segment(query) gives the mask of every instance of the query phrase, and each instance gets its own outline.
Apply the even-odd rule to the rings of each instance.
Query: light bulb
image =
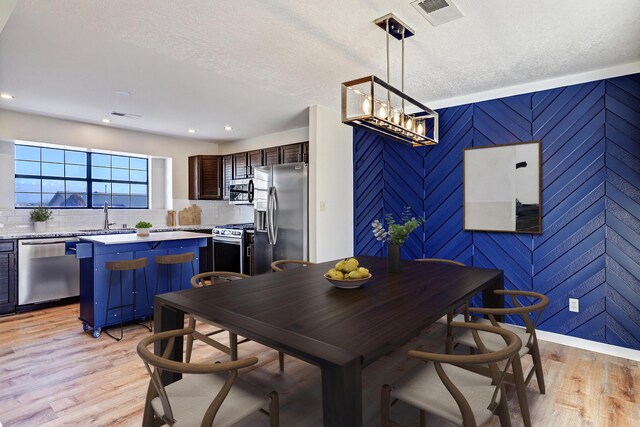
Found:
[[[405,122],[405,125],[406,129],[411,130],[412,128],[413,122],[410,116]]]
[[[424,127],[421,121],[417,126],[417,133],[423,135],[424,133]]]
[[[386,108],[384,104],[381,104],[381,105],[378,112],[378,117],[382,118],[386,118],[387,112]]]
[[[365,97],[364,101],[363,102],[362,107],[364,114],[370,114],[371,110],[371,103],[368,97]]]
[[[395,111],[393,117],[392,121],[396,124],[399,124],[400,122],[400,115],[398,111]]]

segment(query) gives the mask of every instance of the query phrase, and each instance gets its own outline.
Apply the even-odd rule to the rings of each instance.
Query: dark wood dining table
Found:
[[[163,294],[155,297],[155,331],[184,328],[184,314],[189,313],[214,322],[231,331],[321,367],[323,422],[325,426],[362,426],[362,369],[380,357],[410,340],[442,316],[480,291],[486,306],[503,307],[503,299],[492,292],[503,287],[503,272],[499,270],[465,267],[440,263],[402,261],[402,272],[387,273],[386,258],[359,255],[360,264],[369,268],[372,277],[357,289],[337,289],[322,276],[337,262],[333,261],[281,272],[266,274],[224,284]],[[182,342],[176,342],[172,357],[176,360],[182,359]],[[155,350],[158,355],[162,349],[158,346]]]

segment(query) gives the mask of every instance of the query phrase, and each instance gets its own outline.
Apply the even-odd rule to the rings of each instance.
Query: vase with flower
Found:
[[[412,232],[425,222],[425,218],[412,216],[412,210],[408,207],[402,212],[401,222],[396,222],[392,214],[389,213],[384,216],[384,221],[387,226],[377,219],[372,222],[373,232],[377,240],[387,243],[387,268],[389,272],[399,272],[401,268],[400,256],[401,252],[401,247]]]

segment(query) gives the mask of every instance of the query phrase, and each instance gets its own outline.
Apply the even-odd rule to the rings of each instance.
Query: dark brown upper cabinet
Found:
[[[308,162],[308,142],[299,143],[286,145],[280,147],[281,155],[281,164],[303,162]]]
[[[233,178],[233,155],[226,155],[222,157],[222,175],[223,199],[228,201],[229,197],[229,190],[230,182]]]
[[[276,165],[280,163],[280,151],[279,147],[273,147],[262,150],[263,154],[263,165],[265,166]]]
[[[263,166],[263,154],[262,150],[255,150],[247,153],[248,161],[248,171],[247,177],[252,178],[254,175],[254,168],[257,167]]]
[[[208,155],[189,156],[189,200],[218,200],[222,199],[222,187],[221,160],[220,156]]]
[[[244,153],[239,153],[233,154],[233,179],[240,179],[247,178],[248,173],[247,156],[247,152],[242,152]]]

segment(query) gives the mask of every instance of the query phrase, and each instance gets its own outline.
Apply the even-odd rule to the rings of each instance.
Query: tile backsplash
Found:
[[[253,207],[249,205],[232,205],[224,201],[202,201],[174,200],[174,209],[178,211],[195,203],[203,209],[201,219],[203,225],[211,225],[235,223],[253,222]],[[102,209],[59,209],[53,211],[53,218],[47,222],[47,231],[72,231],[83,229],[101,228],[103,226],[104,216]],[[132,227],[139,221],[147,221],[158,227],[167,225],[167,209],[110,209],[109,214],[109,221],[117,223],[112,228]],[[33,226],[29,218],[30,209],[0,209],[0,233],[8,233],[33,231]]]

